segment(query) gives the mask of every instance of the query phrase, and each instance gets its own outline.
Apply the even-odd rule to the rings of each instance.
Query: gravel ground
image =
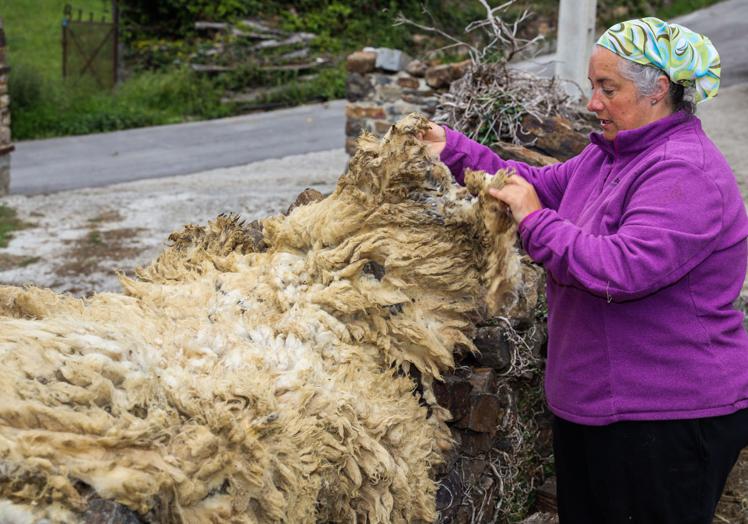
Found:
[[[19,285],[32,284],[78,295],[88,295],[95,291],[119,291],[116,271],[128,272],[153,260],[163,247],[169,234],[187,223],[202,224],[222,213],[233,212],[250,221],[284,211],[299,193],[309,186],[327,194],[333,189],[347,162],[344,149],[327,151],[258,162],[242,166],[208,171],[191,175],[148,180],[96,188],[33,196],[18,195],[1,198],[0,202],[17,210],[19,217],[32,226],[17,232],[7,248],[0,250],[0,283]]]
[[[330,192],[346,166],[347,156],[342,149],[327,151],[258,162],[239,167],[214,170],[190,175],[134,182],[93,189],[68,191],[45,195],[2,197],[0,202],[17,210],[20,218],[29,223],[31,227],[17,232],[8,247],[0,250],[0,283],[19,285],[33,284],[83,296],[98,291],[115,291],[119,289],[116,271],[131,273],[133,269],[152,261],[163,247],[169,234],[187,223],[203,224],[220,213],[235,212],[249,221],[284,211],[303,188],[312,187],[324,193]],[[717,99],[703,104],[698,111],[704,127],[723,152],[734,170],[744,198],[748,203],[748,128],[744,121],[748,113],[748,83],[723,89]],[[715,523],[748,524],[745,516],[748,505],[748,449],[730,477]]]
[[[330,191],[345,167],[348,156],[340,149],[258,162],[239,167],[213,170],[191,175],[147,180],[96,188],[33,196],[18,195],[0,198],[0,202],[16,209],[20,217],[33,226],[17,233],[8,248],[0,250],[0,283],[21,285],[34,284],[86,296],[94,291],[119,290],[116,271],[129,272],[155,258],[171,232],[188,223],[201,224],[223,212],[233,212],[251,220],[284,211],[294,197],[306,187],[313,187],[323,192]],[[717,98],[699,106],[699,115],[706,130],[724,153],[734,170],[744,196],[748,203],[748,127],[744,124],[748,111],[748,83],[724,88]],[[748,281],[743,292],[748,292]]]

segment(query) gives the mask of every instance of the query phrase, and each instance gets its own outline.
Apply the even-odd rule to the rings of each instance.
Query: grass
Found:
[[[68,0],[0,0],[0,11],[8,44],[7,49],[8,61],[12,67],[22,64],[38,71],[46,78],[57,80],[61,78],[62,64],[61,36],[62,30],[63,9]],[[100,14],[110,9],[111,2],[107,0],[74,0],[75,9],[83,9],[84,13],[92,11]]]
[[[119,86],[112,92],[100,90],[88,82],[62,79],[61,25],[65,0],[0,0],[0,15],[3,19],[6,36],[8,62],[12,69],[9,78],[12,118],[12,134],[15,140],[82,134],[181,122],[188,120],[220,117],[228,115],[228,110],[220,105],[221,90],[205,78],[199,78],[187,69],[170,68],[157,72],[147,72],[136,75]],[[97,20],[103,12],[109,14],[111,2],[107,0],[77,0],[73,6],[83,9],[85,19],[88,12],[94,12]]]
[[[12,133],[15,140],[83,134],[220,117],[253,109],[251,104],[222,105],[220,100],[226,89],[241,91],[248,87],[269,86],[288,86],[281,90],[274,90],[254,105],[291,106],[307,102],[340,98],[345,95],[345,71],[342,64],[323,71],[313,80],[301,82],[293,74],[281,74],[268,78],[254,71],[239,71],[213,80],[199,76],[185,68],[169,66],[153,71],[138,73],[111,92],[103,92],[82,81],[62,81],[61,25],[65,0],[0,0],[0,15],[3,19],[7,42],[8,61],[12,68],[9,78],[12,116]],[[281,2],[272,2],[275,15],[285,29],[311,31],[319,34],[312,47],[318,52],[334,54],[340,59],[348,53],[365,45],[401,47],[407,51],[412,44],[409,30],[388,24],[394,12],[372,8],[367,12],[352,8],[347,2],[331,1],[314,6],[310,1],[303,12],[280,8]],[[674,0],[665,8],[663,0],[647,3],[640,0],[623,0],[616,3],[629,7],[627,18],[654,14],[666,19],[712,4],[718,0]],[[480,15],[479,3],[470,1],[453,8],[441,7],[436,10],[437,25],[457,34],[463,22]],[[74,5],[85,13],[94,12],[98,20],[103,12],[109,16],[110,0],[75,0]],[[527,7],[551,17],[558,5],[556,0],[521,0],[516,8]],[[611,0],[599,0],[599,12],[607,4],[613,5]],[[168,53],[161,63],[170,63],[172,54]],[[185,40],[174,45],[185,47]]]
[[[82,134],[182,122],[188,120],[214,118],[228,115],[228,110],[220,104],[221,91],[208,80],[198,77],[187,69],[173,69],[161,72],[144,72],[124,83],[111,93],[98,91],[90,85],[53,82],[40,78],[27,79],[34,71],[21,68],[16,73],[15,79],[11,76],[12,124],[12,132],[15,140]],[[28,95],[32,91],[24,85],[41,85],[39,96]]]
[[[17,214],[15,210],[3,204],[0,204],[0,248],[6,247],[11,239],[13,231],[24,229],[30,225],[18,219]]]

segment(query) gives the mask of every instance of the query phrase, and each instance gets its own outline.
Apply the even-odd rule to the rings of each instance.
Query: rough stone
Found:
[[[397,84],[402,87],[412,89],[418,89],[419,85],[418,79],[411,77],[405,76],[407,77],[401,77],[397,79]]]
[[[477,456],[486,453],[491,450],[493,442],[492,436],[488,433],[481,433],[468,430],[460,431],[461,435],[461,443],[460,448],[467,456]]]
[[[346,65],[349,72],[354,73],[365,74],[374,70],[377,59],[377,53],[368,51],[358,51],[351,54],[347,57]]]
[[[84,524],[97,524],[101,523],[114,524],[139,524],[142,522],[136,513],[124,506],[113,501],[99,498],[95,498],[89,502],[79,521]]]
[[[0,158],[0,197],[9,194],[10,178],[10,168],[9,170],[10,159],[9,155],[2,155]]]
[[[351,156],[355,154],[357,147],[355,138],[349,138],[346,138],[345,145],[345,149],[347,154]]]
[[[412,104],[423,106],[427,108],[431,108],[435,109],[438,104],[438,98],[431,96],[424,96],[417,94],[408,93],[404,93],[401,98],[405,102]]]
[[[355,118],[348,118],[346,121],[346,126],[345,128],[346,136],[354,138],[358,137],[365,128],[366,130],[365,124],[367,120]]]
[[[475,345],[481,353],[477,358],[481,365],[492,368],[498,371],[504,370],[510,365],[512,348],[509,342],[506,338],[501,328],[497,326],[485,326],[478,329],[478,332],[474,340]]]
[[[375,121],[374,122],[374,128],[377,133],[381,133],[382,134],[386,133],[391,128],[392,124],[391,122],[384,120],[377,120]]]
[[[419,60],[411,60],[406,67],[406,72],[415,77],[421,78],[425,76],[426,71],[428,68],[427,64]]]
[[[290,205],[286,213],[286,215],[290,214],[295,208],[309,204],[323,199],[324,195],[319,191],[315,189],[311,188],[305,188],[296,198],[294,202]]]
[[[355,102],[370,99],[374,92],[374,90],[369,80],[366,76],[359,73],[349,73],[346,82],[346,97],[348,101]]]
[[[346,108],[346,118],[363,118],[384,119],[386,118],[386,114],[382,106],[375,105],[348,104]]]
[[[497,379],[495,371],[491,368],[473,368],[468,380],[472,387],[474,392],[479,393],[495,393],[497,386]]]
[[[563,161],[577,155],[588,145],[589,141],[587,136],[573,129],[572,124],[566,119],[559,116],[551,117],[540,120],[528,114],[522,121],[522,126],[526,134],[520,135],[520,139],[527,140],[535,139],[534,148],[545,154]]]
[[[435,89],[446,87],[452,82],[452,76],[451,66],[448,64],[444,64],[431,67],[426,71],[425,75],[426,83],[431,87]]]
[[[377,48],[375,67],[385,71],[396,72],[404,70],[411,59],[408,55],[400,50],[387,48]]]
[[[397,101],[387,107],[387,112],[390,116],[395,117],[400,117],[412,113],[420,113],[424,112],[422,107],[414,104],[410,104],[401,100],[397,100]]]
[[[454,375],[447,375],[442,382],[434,381],[434,392],[439,405],[448,409],[452,415],[454,420],[459,420],[464,418],[470,413],[470,395],[472,388],[471,384],[465,378]]]
[[[469,399],[469,414],[457,421],[456,426],[462,428],[469,429],[475,432],[495,434],[498,429],[499,422],[503,413],[501,402],[497,395],[484,393],[471,393]]]
[[[471,63],[470,59],[458,63],[438,65],[428,68],[425,74],[426,83],[432,88],[436,89],[440,88],[444,88],[448,86],[455,80],[462,77],[467,71]]]
[[[396,84],[390,84],[392,85],[378,86],[377,91],[378,97],[381,102],[392,103],[400,99],[402,95],[402,88]]]
[[[395,82],[395,78],[393,75],[380,73],[372,73],[370,76],[374,85],[378,86],[391,84]]]
[[[521,145],[504,142],[499,142],[491,146],[491,148],[505,160],[515,160],[535,166],[545,166],[554,164],[560,161],[555,158],[527,148]]]

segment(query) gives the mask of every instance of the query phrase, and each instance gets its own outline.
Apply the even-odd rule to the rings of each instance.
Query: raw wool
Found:
[[[453,185],[448,170],[415,138],[429,123],[414,114],[397,125],[380,141],[369,135],[362,136],[357,153],[332,196],[249,226],[223,215],[206,227],[189,226],[171,236],[173,244],[134,279],[122,278],[125,294],[99,294],[83,301],[42,289],[0,288],[0,495],[37,517],[61,522],[60,511],[83,512],[89,493],[127,506],[149,522],[298,522],[331,521],[412,522],[436,520],[434,469],[452,444],[446,410],[437,405],[430,384],[454,364],[452,353],[457,344],[475,350],[471,339],[476,319],[498,312],[522,294],[522,271],[514,244],[515,231],[504,210],[483,196],[487,185],[501,186],[504,175],[469,174],[469,190]],[[414,367],[420,372],[420,387],[407,372]]]

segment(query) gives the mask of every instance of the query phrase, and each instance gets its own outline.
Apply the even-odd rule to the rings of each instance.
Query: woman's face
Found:
[[[588,77],[592,86],[592,92],[587,108],[590,112],[594,112],[600,121],[604,138],[612,141],[619,131],[639,128],[667,115],[668,112],[662,113],[664,103],[661,99],[656,105],[652,105],[652,98],[641,96],[634,82],[623,77],[619,71],[619,62],[624,59],[605,48],[596,45],[589,62]]]

